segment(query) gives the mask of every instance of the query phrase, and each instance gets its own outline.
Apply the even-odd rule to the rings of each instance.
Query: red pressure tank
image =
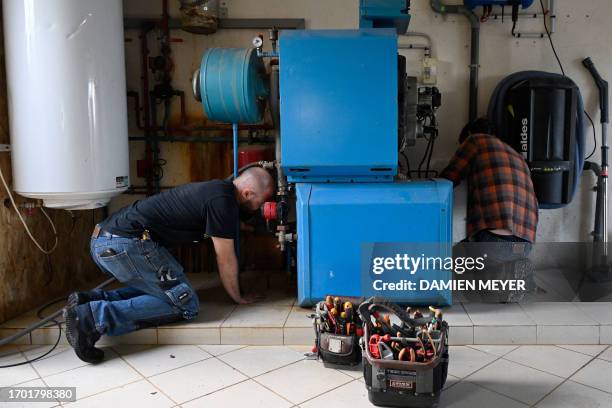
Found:
[[[238,167],[241,168],[249,164],[261,161],[270,161],[274,160],[274,145],[259,145],[255,144],[253,145],[245,145],[239,147],[238,160]]]

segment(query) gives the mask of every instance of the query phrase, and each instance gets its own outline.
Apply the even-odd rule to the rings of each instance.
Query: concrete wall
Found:
[[[433,168],[441,170],[457,146],[458,132],[467,120],[469,44],[469,26],[465,18],[460,16],[443,17],[431,11],[428,0],[413,0],[411,30],[428,33],[433,39],[435,57],[439,60],[438,85],[443,95],[443,105],[439,112],[440,134],[433,160]],[[556,0],[557,30],[553,39],[568,76],[576,81],[585,97],[587,109],[595,121],[599,138],[597,96],[590,78],[579,62],[586,56],[591,56],[604,76],[612,79],[612,57],[607,42],[612,36],[612,10],[607,0]],[[558,66],[547,39],[514,39],[510,36],[511,24],[507,19],[505,24],[490,22],[482,24],[479,112],[484,114],[492,88],[505,76],[512,72],[528,69],[558,72]],[[230,18],[306,18],[307,28],[356,28],[358,24],[358,0],[259,0],[229,0],[225,2]],[[594,195],[590,190],[596,180],[591,174],[584,174],[581,189],[573,203],[565,209],[541,211],[538,241],[588,241],[593,221]],[[259,32],[247,30],[222,30],[212,36],[198,36],[179,31],[173,31],[173,36],[184,41],[172,44],[176,66],[174,81],[178,89],[189,90],[191,74],[198,67],[201,56],[206,48],[216,46],[249,46],[251,38]],[[162,156],[167,159],[165,186],[190,181],[190,163],[184,159],[188,145],[164,145]],[[136,32],[128,32],[127,37],[134,41],[127,43],[128,89],[137,89],[140,73],[138,36]],[[124,0],[125,16],[141,16],[158,17],[161,11],[161,0]],[[465,229],[465,189],[457,189],[454,233],[456,241],[463,238]],[[409,72],[416,75],[420,72],[422,52],[415,50],[404,51],[409,60]],[[520,31],[542,31],[542,19],[520,21]],[[203,121],[200,104],[188,96],[189,116]],[[142,156],[142,144],[132,143],[132,161]],[[410,154],[413,163],[420,157],[423,147],[421,142]],[[171,1],[171,14],[178,17],[178,1]],[[123,197],[114,204],[115,208],[133,197]],[[592,149],[592,136],[588,137],[587,152]],[[536,0],[531,10],[538,11],[540,1]],[[143,184],[133,173],[133,183]],[[598,150],[593,159],[599,160]]]

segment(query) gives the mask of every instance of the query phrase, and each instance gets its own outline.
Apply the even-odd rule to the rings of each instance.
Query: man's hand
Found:
[[[239,304],[243,305],[255,303],[265,299],[265,296],[259,294],[253,293],[252,294],[248,294],[242,297],[238,303]]]
[[[213,244],[215,249],[221,282],[229,295],[236,303],[241,303],[242,299],[240,292],[238,273],[238,262],[236,257],[233,239],[228,239],[212,237]]]

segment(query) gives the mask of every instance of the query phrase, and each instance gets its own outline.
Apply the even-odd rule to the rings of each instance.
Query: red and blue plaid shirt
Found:
[[[484,134],[475,134],[467,138],[457,151],[446,168],[442,171],[441,176],[453,182],[456,187],[463,179],[468,179],[468,208],[467,233],[469,237],[483,230],[496,229],[507,229],[515,235],[530,242],[535,242],[536,231],[538,219],[538,205],[528,167],[523,158],[512,148],[496,137]]]

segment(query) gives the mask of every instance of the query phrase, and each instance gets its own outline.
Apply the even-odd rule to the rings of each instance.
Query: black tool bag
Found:
[[[362,358],[361,349],[359,345],[359,338],[355,335],[348,336],[322,332],[324,333],[319,333],[317,340],[317,347],[320,357],[324,364],[343,365],[356,365],[360,363]]]
[[[365,356],[363,360],[364,379],[368,390],[368,396],[371,403],[378,406],[426,408],[433,407],[439,402],[440,394],[447,378],[449,357],[447,350],[435,363],[425,366],[418,366],[422,363],[414,363],[399,361],[374,360]]]
[[[359,345],[359,338],[356,334],[346,335],[323,331],[323,324],[321,324],[322,317],[319,311],[326,307],[323,301],[315,305],[314,324],[314,328],[316,336],[316,345],[318,356],[326,366],[331,365],[354,366],[359,364],[362,358],[361,349]]]
[[[448,325],[444,321],[442,327],[433,334],[433,339],[440,342],[440,350],[436,357],[427,362],[416,362],[376,359],[370,352],[368,345],[372,331],[370,312],[374,310],[384,310],[393,314],[409,327],[419,326],[427,323],[428,319],[412,319],[397,305],[385,302],[374,297],[359,305],[359,313],[363,322],[364,334],[363,341],[363,364],[364,378],[370,402],[376,406],[427,408],[436,406],[447,377],[449,360],[448,347]]]

